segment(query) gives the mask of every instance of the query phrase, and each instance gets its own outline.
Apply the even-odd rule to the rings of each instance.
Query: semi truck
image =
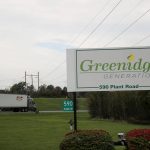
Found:
[[[37,110],[36,105],[32,98],[31,97],[27,95],[15,94],[0,94],[0,111],[10,111],[19,112],[19,111],[23,112],[34,111],[36,112]]]

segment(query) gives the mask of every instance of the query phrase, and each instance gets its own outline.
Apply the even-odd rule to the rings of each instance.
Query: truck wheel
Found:
[[[28,109],[26,108],[24,108],[24,112],[28,112]]]
[[[19,110],[20,109],[16,108],[12,111],[15,112],[19,112]]]

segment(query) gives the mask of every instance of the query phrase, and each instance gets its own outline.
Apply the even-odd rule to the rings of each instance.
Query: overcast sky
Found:
[[[43,84],[49,85],[50,84],[62,86],[66,86],[66,49],[71,48],[91,48],[114,47],[146,46],[150,46],[150,0],[0,0],[0,64],[1,68],[0,75],[0,89],[8,88],[14,84],[24,80],[25,72],[26,71],[28,75],[34,74],[35,76],[39,71],[40,77],[40,85]],[[31,78],[27,76],[27,81],[30,86],[31,83]],[[37,78],[34,78],[35,87],[37,82]]]

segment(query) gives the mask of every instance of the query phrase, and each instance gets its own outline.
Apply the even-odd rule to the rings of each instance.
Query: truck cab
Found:
[[[37,109],[36,104],[30,96],[28,96],[28,110],[30,111],[34,111],[34,113]]]

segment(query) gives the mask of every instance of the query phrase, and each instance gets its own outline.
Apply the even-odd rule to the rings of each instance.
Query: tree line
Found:
[[[20,82],[18,83],[17,83],[11,86],[9,90],[1,90],[0,93],[4,93],[17,94],[27,94],[31,96],[32,97],[66,97],[67,95],[67,88],[65,87],[61,88],[60,86],[46,85],[45,84],[40,86],[38,90],[35,89],[33,85],[28,86],[27,87],[25,82]]]
[[[89,93],[87,97],[89,98],[88,103],[89,111],[92,118],[96,117],[106,119],[122,120],[126,120],[134,122],[144,123],[146,121],[150,122],[150,91],[124,91],[122,92],[97,92]]]

